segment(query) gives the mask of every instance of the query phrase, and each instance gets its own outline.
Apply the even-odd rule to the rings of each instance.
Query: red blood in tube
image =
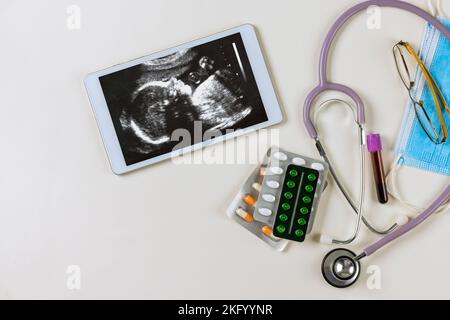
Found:
[[[378,134],[371,134],[367,136],[367,142],[368,150],[371,154],[374,177],[377,192],[377,196],[380,203],[384,204],[388,202],[388,193],[386,184],[384,166],[383,164],[382,153],[381,154],[382,149],[381,136]]]

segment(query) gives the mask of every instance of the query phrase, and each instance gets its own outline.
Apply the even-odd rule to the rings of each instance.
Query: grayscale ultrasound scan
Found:
[[[224,135],[228,129],[236,130],[250,127],[268,120],[241,36],[237,33],[233,35],[188,49],[101,77],[100,81],[127,166],[173,151],[179,141],[173,139],[172,135],[176,129],[186,129],[194,138],[194,122],[201,123],[202,133],[214,130]],[[201,142],[192,140],[191,144]]]

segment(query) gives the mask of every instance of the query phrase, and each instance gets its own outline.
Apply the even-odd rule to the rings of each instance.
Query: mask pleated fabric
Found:
[[[408,166],[441,174],[450,175],[450,140],[440,145],[434,144],[428,137],[420,125],[416,117],[413,105],[409,98],[406,112],[402,124],[396,147],[396,153],[402,164]],[[436,81],[442,91],[447,102],[450,101],[450,42],[432,26],[428,24],[426,30],[422,43],[419,55],[422,60]],[[431,119],[435,124],[440,126],[438,115],[431,91],[421,70],[418,68],[415,78],[416,88],[413,93],[416,98],[423,100]],[[450,124],[450,115],[443,109],[445,122],[448,129]],[[450,19],[440,19],[446,26],[450,28]]]
[[[430,140],[417,120],[412,101],[408,98],[407,110],[402,123],[396,146],[396,159],[391,166],[387,179],[389,194],[396,199],[413,215],[422,212],[423,208],[404,199],[397,186],[398,182],[397,173],[403,165],[444,175],[450,176],[450,141],[437,145]],[[450,102],[450,42],[431,25],[427,24],[419,55],[439,86],[447,102]],[[431,91],[419,66],[416,71],[415,80],[416,86],[414,96],[423,101],[433,123],[439,124],[438,113],[435,107]],[[450,115],[442,109],[447,129],[450,129]],[[439,208],[438,212],[449,211],[450,201]],[[450,19],[440,18],[442,22],[450,29]]]

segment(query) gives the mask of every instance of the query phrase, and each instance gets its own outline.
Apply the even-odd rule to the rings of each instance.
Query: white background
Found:
[[[307,93],[317,82],[318,53],[326,32],[337,16],[355,2],[326,0],[310,1],[214,1],[208,0],[98,1],[23,1],[1,0],[0,5],[0,80],[1,104],[0,147],[0,298],[182,298],[282,298],[297,299],[320,298],[350,299],[413,298],[450,298],[450,256],[448,252],[450,216],[440,215],[379,253],[365,260],[361,281],[354,287],[343,291],[326,286],[320,272],[320,261],[329,248],[314,241],[314,237],[321,231],[343,237],[350,233],[354,217],[333,184],[325,197],[311,237],[304,244],[294,244],[284,253],[276,252],[228,218],[225,209],[254,165],[175,165],[169,161],[123,176],[116,176],[111,171],[82,82],[87,73],[245,23],[251,23],[256,26],[286,119],[279,127],[282,147],[312,157],[318,156],[301,122],[299,114]],[[390,49],[397,40],[409,40],[418,48],[425,23],[410,14],[393,9],[382,9],[381,30],[369,30],[366,25],[367,13],[359,15],[340,37],[331,59],[330,72],[332,79],[353,87],[367,103],[368,128],[383,134],[386,164],[393,159],[393,148],[408,96],[397,76]],[[342,110],[333,108],[322,117],[323,132],[334,137],[325,140],[345,181],[355,193],[358,183],[356,137],[350,126],[351,120]],[[402,176],[402,189],[409,198],[425,205],[443,187],[448,179],[407,169]],[[367,168],[367,216],[380,226],[387,225],[402,209],[392,201],[387,207],[376,204],[370,167]],[[71,3],[81,7],[81,30],[68,30],[66,9]],[[66,270],[71,264],[81,267],[81,290],[68,290]],[[381,290],[368,290],[366,268],[375,264],[381,269]],[[377,238],[364,231],[351,248],[357,252]],[[426,1],[413,1],[425,9]],[[449,1],[444,1],[446,11],[450,13]]]

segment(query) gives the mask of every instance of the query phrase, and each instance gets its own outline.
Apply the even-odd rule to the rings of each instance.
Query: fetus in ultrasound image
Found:
[[[173,141],[172,134],[177,129],[187,129],[194,137],[194,122],[201,122],[202,133],[215,130],[224,134],[226,129],[242,129],[268,120],[260,97],[240,35],[236,34],[231,36],[189,49],[182,50],[162,58],[152,60],[118,72],[101,77],[100,80],[119,140],[125,160],[128,165],[158,156],[172,151],[179,141]]]

